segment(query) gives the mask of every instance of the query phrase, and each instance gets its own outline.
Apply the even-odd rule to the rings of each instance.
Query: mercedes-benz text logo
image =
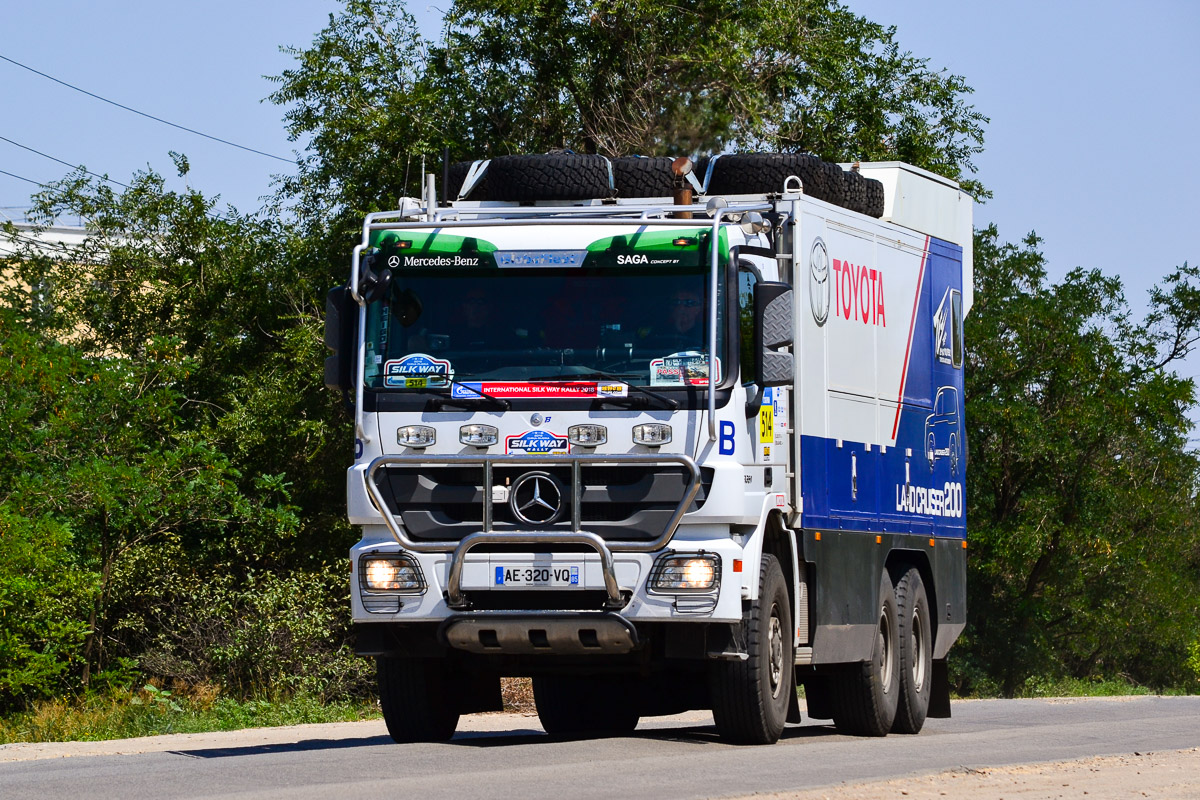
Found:
[[[509,506],[516,519],[523,523],[531,525],[548,525],[558,520],[563,510],[563,488],[559,481],[550,474],[540,471],[532,471],[521,475],[512,485],[509,498]]]

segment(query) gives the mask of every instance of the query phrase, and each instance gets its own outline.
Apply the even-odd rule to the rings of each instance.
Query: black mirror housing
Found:
[[[352,391],[354,387],[354,369],[357,346],[358,306],[347,286],[340,286],[330,290],[327,294],[324,339],[325,347],[334,352],[325,359],[324,378],[325,386],[336,391]]]
[[[793,344],[793,305],[794,291],[788,283],[760,281],[754,285],[755,372],[759,386],[766,387],[790,385],[795,380],[794,355],[790,352],[779,352],[780,348],[788,347]]]

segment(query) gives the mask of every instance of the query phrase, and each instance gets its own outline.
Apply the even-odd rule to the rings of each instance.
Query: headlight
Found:
[[[397,443],[404,446],[416,448],[423,448],[433,445],[436,440],[436,431],[432,427],[420,425],[410,425],[397,428]]]
[[[607,440],[607,430],[605,426],[596,424],[581,424],[568,427],[568,440],[573,445],[587,447],[593,447],[605,444]]]
[[[651,571],[650,584],[651,591],[670,593],[683,592],[705,592],[713,590],[719,585],[720,571],[720,557],[714,554],[697,553],[699,554],[671,554],[660,557],[655,563]]]
[[[425,589],[425,583],[418,563],[407,555],[387,556],[373,556],[365,556],[360,563],[360,585],[363,590],[369,592],[419,593]]]
[[[645,423],[633,426],[633,439],[636,444],[655,447],[670,443],[672,439],[672,429],[670,425],[665,423]]]
[[[498,427],[482,424],[469,424],[460,427],[460,442],[466,445],[478,447],[487,447],[498,443]]]

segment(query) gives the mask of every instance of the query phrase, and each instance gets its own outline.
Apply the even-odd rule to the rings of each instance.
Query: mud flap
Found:
[[[934,660],[932,664],[932,683],[930,688],[931,692],[927,717],[932,718],[951,718],[950,687],[948,676],[947,660]]]
[[[798,724],[803,722],[798,700],[798,685],[793,687],[788,706],[786,720],[787,723]]]

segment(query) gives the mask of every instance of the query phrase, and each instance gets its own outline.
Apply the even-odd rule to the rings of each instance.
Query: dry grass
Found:
[[[508,712],[523,713],[535,713],[535,707],[532,686],[530,678],[501,678],[501,685],[504,710]]]

